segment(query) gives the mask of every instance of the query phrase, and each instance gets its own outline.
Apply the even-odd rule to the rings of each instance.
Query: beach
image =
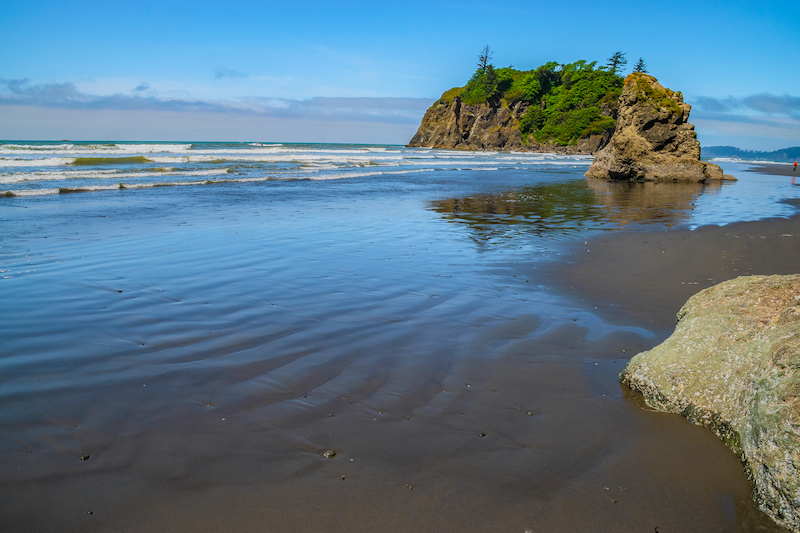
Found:
[[[749,171],[772,175],[785,176],[797,176],[797,170],[793,167],[791,163],[774,164],[754,162]]]
[[[558,265],[555,276],[586,297],[602,302],[614,302],[635,322],[644,324],[649,322],[669,328],[674,326],[675,312],[692,294],[728,279],[748,275],[792,274],[797,270],[800,251],[798,239],[800,235],[800,218],[792,217],[754,222],[733,223],[725,226],[705,226],[692,230],[685,229],[650,233],[637,239],[619,233],[597,238],[575,252],[579,257],[577,262]],[[796,200],[789,205],[800,206]]]
[[[142,157],[149,160],[87,164],[84,175],[69,161],[37,182],[30,178],[64,153],[35,154],[2,175],[15,195],[0,199],[0,222],[5,229],[0,248],[0,369],[1,521],[9,531],[491,531],[782,532],[753,505],[741,464],[715,435],[676,416],[650,411],[617,381],[627,359],[662,342],[672,331],[679,306],[696,291],[737,275],[795,273],[800,262],[799,192],[785,177],[740,163],[719,163],[741,181],[719,184],[606,184],[582,178],[592,158],[533,154],[469,154],[390,147],[251,147],[246,156],[229,147],[205,147],[202,159],[182,145],[169,154],[124,147],[105,157]]]

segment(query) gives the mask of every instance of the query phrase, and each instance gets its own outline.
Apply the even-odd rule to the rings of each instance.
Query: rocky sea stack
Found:
[[[760,508],[778,523],[796,532],[800,532],[800,275],[782,276],[747,276],[728,281],[702,291],[689,299],[679,312],[676,330],[666,341],[648,352],[638,354],[625,366],[620,377],[622,383],[643,394],[645,402],[654,409],[680,414],[694,423],[709,427],[738,455],[752,484],[754,498]]]
[[[428,109],[417,132],[409,142],[408,147],[459,148],[477,150],[520,150],[523,144],[518,122],[512,115],[511,110],[506,106],[495,107],[483,104],[469,106],[463,104],[460,97],[455,97],[449,100],[443,97]]]
[[[611,130],[589,134],[576,140],[575,144],[559,144],[552,142],[538,142],[531,138],[523,138],[519,120],[527,108],[523,102],[517,102],[512,108],[506,102],[496,102],[467,105],[458,96],[449,100],[444,98],[436,102],[426,113],[417,132],[407,146],[412,147],[423,147],[470,150],[529,151],[571,154],[594,154],[601,147],[606,145],[611,136]]]
[[[522,71],[509,67],[495,69],[492,64],[484,64],[478,68],[466,85],[448,90],[428,109],[417,132],[407,146],[472,150],[533,151],[572,154],[593,154],[608,143],[614,128],[618,99],[624,79],[614,71],[596,67],[595,62],[578,61],[570,64],[548,63],[532,70]]]
[[[610,180],[639,181],[696,181],[736,179],[723,173],[721,167],[700,160],[701,148],[693,126],[688,121],[691,106],[683,102],[682,93],[663,88],[654,77],[644,73],[633,73],[627,76],[620,96],[615,129],[610,141],[598,154],[586,173],[586,177]]]

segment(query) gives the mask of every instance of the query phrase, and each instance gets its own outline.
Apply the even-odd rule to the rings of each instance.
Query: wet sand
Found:
[[[332,531],[530,531],[781,532],[753,506],[740,464],[713,434],[676,416],[647,411],[618,385],[617,375],[627,358],[664,340],[684,299],[706,285],[743,273],[777,273],[798,265],[798,218],[666,232],[619,231],[544,251],[536,246],[500,253],[439,212],[441,201],[424,212],[407,196],[282,202],[251,198],[199,197],[200,210],[141,194],[141,205],[90,203],[78,198],[14,207],[35,209],[4,243],[19,261],[2,285],[4,306],[0,441],[0,520],[7,531]]]
[[[791,164],[773,164],[766,163],[762,164],[754,164],[752,168],[748,169],[748,171],[777,176],[792,176],[792,177],[800,175],[796,169],[795,170]]]
[[[616,232],[597,237],[574,249],[567,261],[554,264],[552,274],[557,283],[564,284],[590,302],[605,307],[606,312],[621,312],[632,322],[644,325],[651,323],[660,328],[673,329],[676,313],[689,297],[703,289],[729,279],[744,275],[794,274],[800,271],[800,216],[753,222],[742,222],[721,226],[704,226],[693,230],[683,229],[635,234]],[[800,202],[792,200],[785,202],[800,208]]]

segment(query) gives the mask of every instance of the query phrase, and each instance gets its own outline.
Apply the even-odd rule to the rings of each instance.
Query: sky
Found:
[[[729,145],[755,150],[771,150],[800,145],[800,11],[799,1],[549,1],[345,1],[125,1],[0,1],[0,140],[139,140],[309,142],[404,144],[413,136],[426,109],[448,88],[464,85],[474,71],[483,45],[491,46],[493,65],[528,70],[550,61],[569,63],[582,59],[603,65],[616,50],[627,54],[629,72],[640,56],[663,86],[683,93],[702,146]]]

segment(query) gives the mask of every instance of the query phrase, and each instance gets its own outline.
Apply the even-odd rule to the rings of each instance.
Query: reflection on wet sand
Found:
[[[563,233],[568,234],[576,233],[588,225],[593,226],[603,221],[603,214],[594,201],[595,193],[580,181],[552,183],[511,190],[499,193],[477,194],[461,198],[450,198],[431,202],[431,206],[434,211],[444,214],[450,220],[467,224],[475,233],[475,239],[490,240],[499,236],[509,237],[515,234],[522,233],[539,235]]]
[[[702,194],[718,194],[725,182],[720,181],[707,183],[693,182],[645,182],[641,183],[613,182],[587,178],[585,185],[594,192],[595,202],[602,207],[603,212],[608,219],[621,225],[635,222],[648,224],[661,223],[668,227],[687,222],[697,199]]]
[[[661,224],[668,227],[687,222],[699,194],[718,193],[723,183],[624,183],[588,179],[565,182],[551,183],[509,190],[501,193],[477,194],[460,198],[448,198],[431,202],[431,209],[442,214],[449,220],[466,224],[472,231],[475,241],[492,241],[499,237],[509,237],[520,234],[530,234],[540,236],[575,235],[587,229],[616,229],[629,224]]]

